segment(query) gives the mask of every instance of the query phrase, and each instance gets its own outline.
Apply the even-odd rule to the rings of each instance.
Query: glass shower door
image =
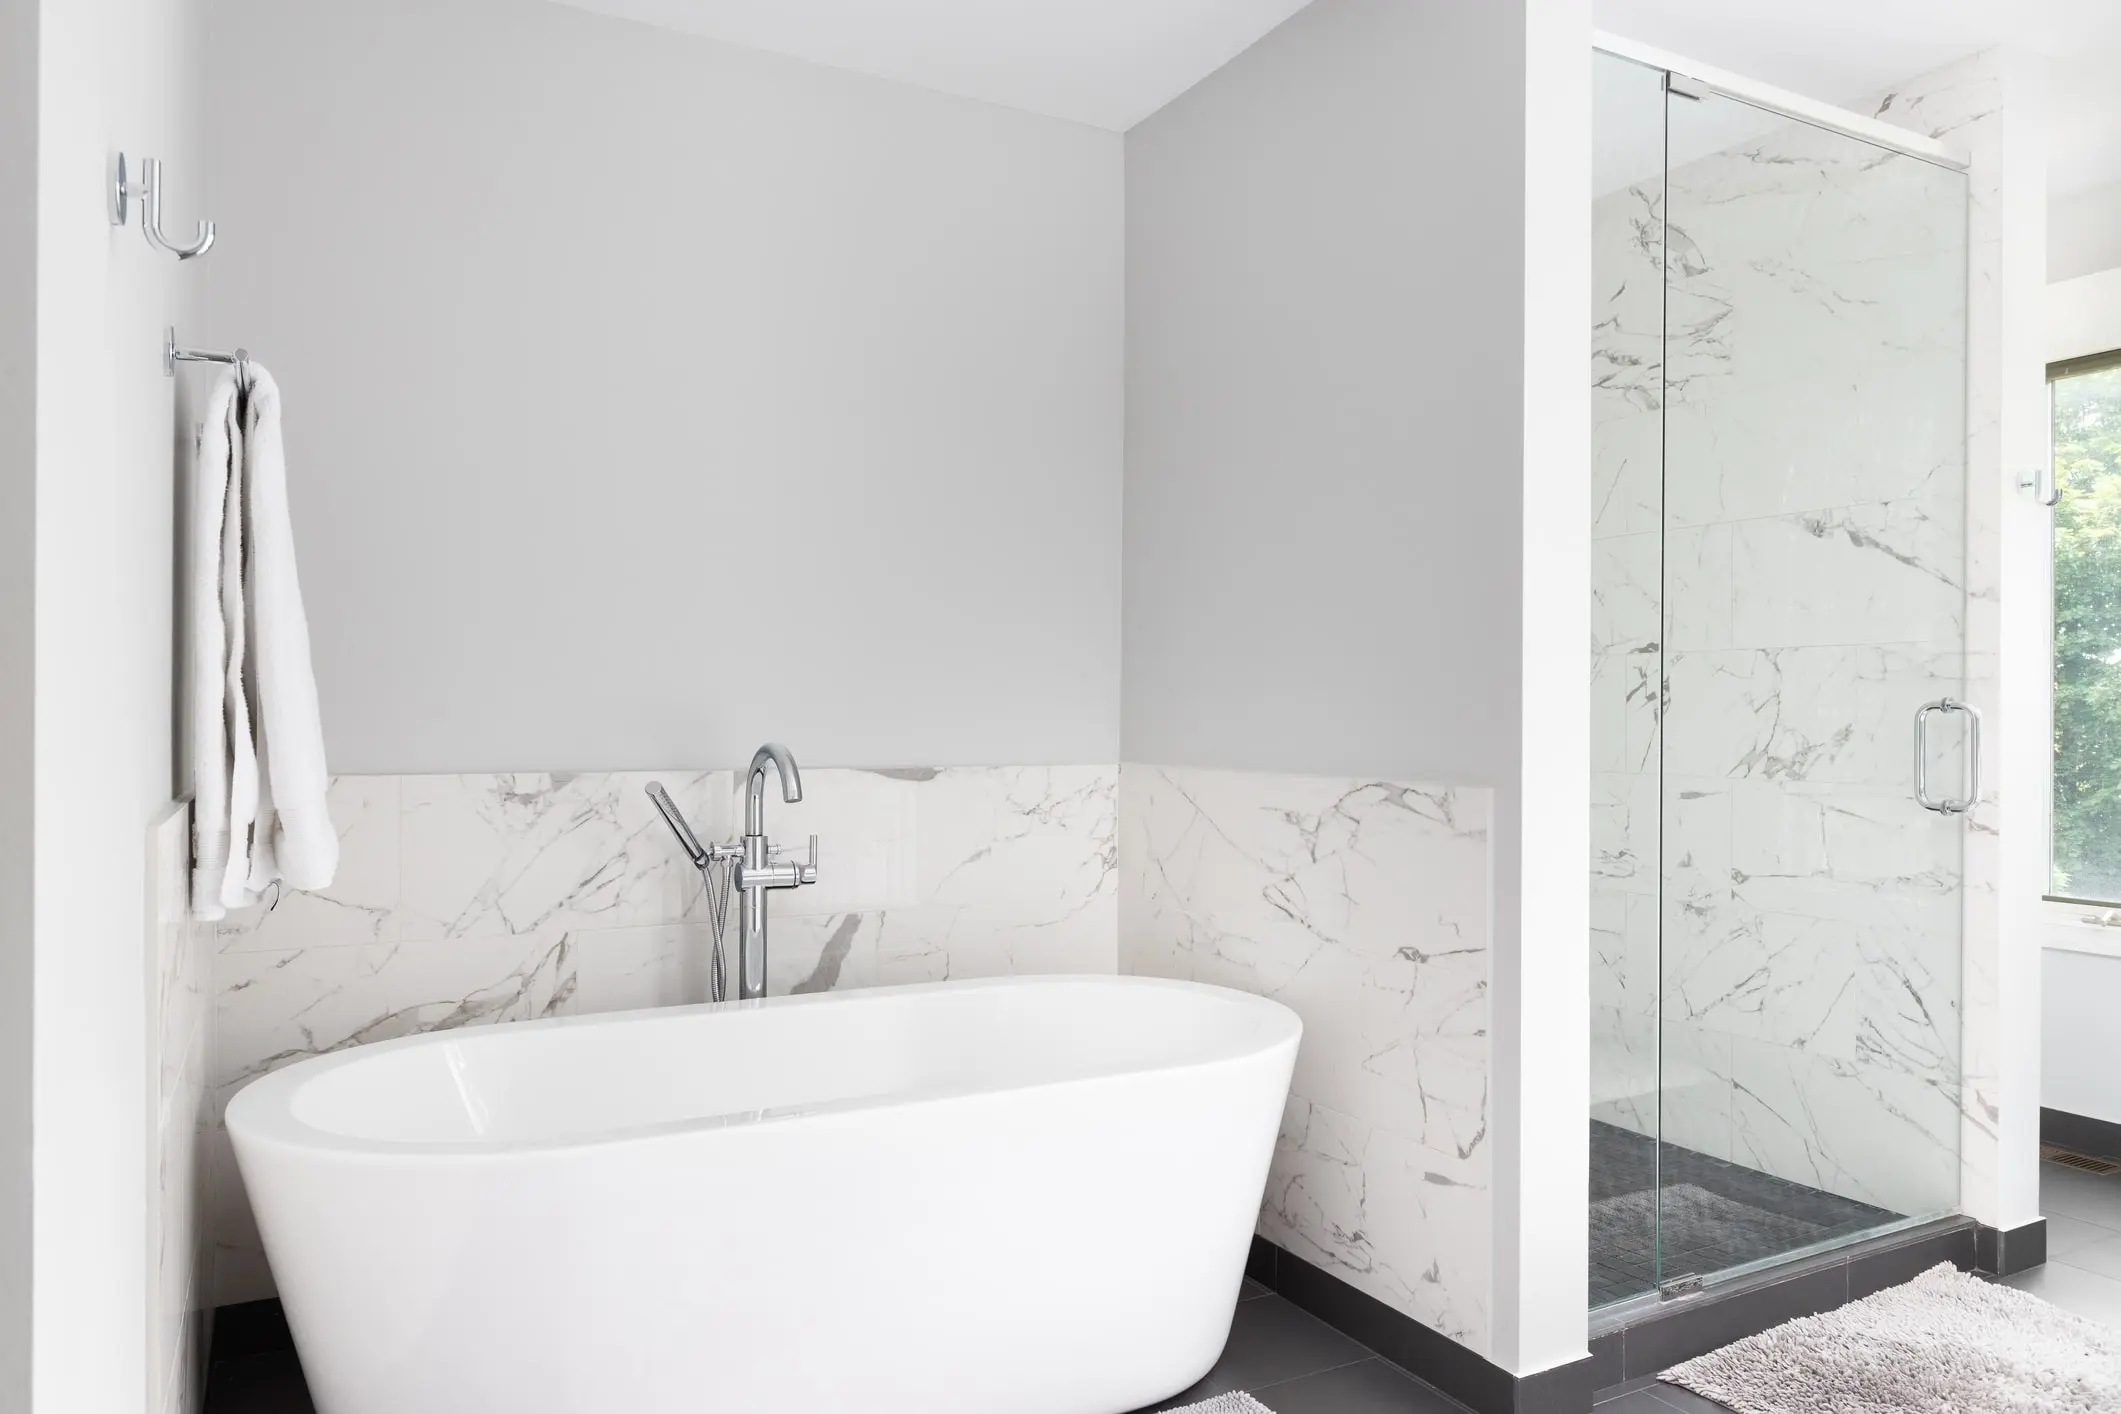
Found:
[[[1680,80],[1667,95],[1664,203],[1660,666],[1662,687],[1657,739],[1659,946],[1657,1156],[1658,1283],[1727,1273],[1958,1203],[1962,802],[1967,789],[1965,476],[1966,180],[1963,174],[1714,95],[1690,96]]]

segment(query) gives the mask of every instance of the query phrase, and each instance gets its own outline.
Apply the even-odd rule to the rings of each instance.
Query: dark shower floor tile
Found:
[[[1900,1214],[1823,1192],[1672,1144],[1663,1145],[1661,1167],[1656,1140],[1595,1120],[1591,1124],[1591,1254],[1589,1297],[1593,1307],[1653,1291],[1657,1284],[1660,1227],[1665,1278],[1711,1274],[1865,1232],[1900,1219]]]

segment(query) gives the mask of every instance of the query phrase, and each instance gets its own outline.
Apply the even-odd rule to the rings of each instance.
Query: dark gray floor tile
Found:
[[[217,1363],[211,1371],[204,1407],[212,1414],[315,1414],[298,1361],[293,1351],[281,1351]]]
[[[1663,1404],[1684,1414],[1730,1414],[1725,1405],[1705,1398],[1693,1392],[1672,1384],[1658,1383],[1651,1391]]]
[[[1466,1414],[1464,1407],[1381,1359],[1372,1358],[1357,1364],[1270,1385],[1246,1387],[1276,1414]]]
[[[2121,1329],[2121,1281],[2074,1265],[2072,1261],[2053,1261],[2004,1279],[2004,1284],[2030,1292],[2077,1315]]]
[[[1656,1376],[1645,1376],[1617,1384],[1599,1387],[1594,1390],[1594,1407],[1601,1408],[1606,1405],[1629,1397],[1656,1384]]]
[[[1655,1392],[1648,1388],[1634,1388],[1629,1392],[1595,1406],[1597,1414],[1672,1414],[1672,1407],[1657,1398]]]
[[[1252,1390],[1374,1358],[1371,1351],[1280,1297],[1271,1295],[1239,1303],[1223,1356],[1205,1378],[1190,1389],[1154,1407],[1159,1410],[1175,1408],[1233,1390]]]
[[[1255,1280],[1248,1277],[1242,1283],[1240,1295],[1240,1300],[1251,1300],[1271,1294],[1270,1288]]]
[[[2121,1176],[2100,1176],[2085,1174],[2051,1163],[2042,1163],[2041,1168],[2041,1208],[2044,1213],[2059,1213],[2095,1224],[2121,1228]]]
[[[2046,1214],[2048,1233],[2048,1260],[2065,1260],[2076,1250],[2114,1238],[2121,1237],[2121,1230],[2096,1224],[2059,1213]]]
[[[2121,1279],[2121,1235],[2113,1238],[2084,1245],[2071,1252],[2067,1259],[2068,1264],[2112,1278]]]

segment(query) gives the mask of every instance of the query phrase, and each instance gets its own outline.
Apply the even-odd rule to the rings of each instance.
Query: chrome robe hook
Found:
[[[141,209],[141,226],[144,237],[150,245],[186,260],[205,254],[215,242],[216,232],[214,222],[201,220],[194,240],[188,245],[175,244],[162,232],[162,165],[159,159],[145,158],[141,162],[137,193]],[[117,157],[111,192],[111,217],[113,225],[126,225],[133,186],[129,183],[125,155],[121,152]]]

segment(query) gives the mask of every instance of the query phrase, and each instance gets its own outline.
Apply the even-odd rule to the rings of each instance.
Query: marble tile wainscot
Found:
[[[698,878],[642,792],[649,779],[663,780],[704,839],[731,838],[742,813],[736,772],[667,771],[560,775],[341,776],[332,782],[331,807],[342,837],[342,870],[329,890],[290,894],[222,922],[213,963],[210,1198],[216,1305],[264,1299],[273,1289],[219,1117],[229,1097],[248,1080],[306,1056],[402,1035],[474,1025],[707,1000],[709,936]],[[1117,970],[1116,766],[1095,766],[806,770],[804,803],[772,802],[767,822],[775,838],[797,846],[811,832],[822,838],[821,882],[774,902],[770,987],[775,994],[993,975]]]
[[[1304,1018],[1306,1030],[1260,1222],[1260,1235],[1358,1291],[1483,1356],[1488,1347],[1492,1217],[1489,1190],[1490,791],[1478,788],[1133,765],[1121,768],[1121,971],[1211,982],[1283,1000]]]

